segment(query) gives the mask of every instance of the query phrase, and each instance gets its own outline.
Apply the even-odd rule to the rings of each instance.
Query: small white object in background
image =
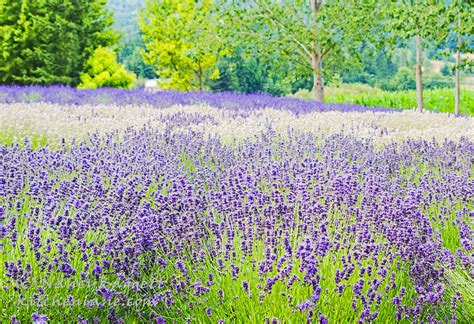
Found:
[[[153,79],[149,79],[151,80],[146,80],[144,86],[146,91],[153,91],[157,89],[158,85],[157,80]]]

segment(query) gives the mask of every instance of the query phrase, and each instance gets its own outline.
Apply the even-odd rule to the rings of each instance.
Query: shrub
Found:
[[[393,78],[387,81],[380,82],[379,87],[383,90],[387,91],[408,90],[412,90],[416,89],[416,82],[415,78],[414,73],[411,69],[406,67],[401,67],[397,72]]]
[[[447,64],[445,64],[441,67],[440,71],[443,76],[449,76],[453,75],[452,71],[451,70]]]
[[[136,79],[134,74],[127,71],[123,65],[117,62],[116,54],[110,49],[99,47],[94,52],[87,62],[88,69],[85,73],[81,74],[81,83],[78,88],[87,89],[91,89],[99,87],[130,88],[135,80]]]
[[[435,89],[450,88],[454,88],[455,85],[453,80],[452,77],[443,76],[435,75],[427,75],[423,80],[423,85],[424,89]]]

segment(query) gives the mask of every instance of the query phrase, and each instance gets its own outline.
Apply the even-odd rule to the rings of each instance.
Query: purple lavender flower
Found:
[[[46,315],[41,314],[37,312],[36,312],[32,314],[32,320],[34,324],[44,324],[48,323],[49,319]]]

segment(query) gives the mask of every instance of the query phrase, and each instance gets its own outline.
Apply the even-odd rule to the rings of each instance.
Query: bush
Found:
[[[291,95],[290,96],[290,97],[294,97],[299,99],[310,100],[314,100],[314,96],[315,97],[313,92],[307,89],[299,89],[298,91]]]
[[[126,70],[123,65],[117,62],[116,54],[110,49],[99,47],[94,52],[87,62],[88,69],[86,73],[81,74],[81,83],[77,88],[86,89],[91,89],[99,87],[130,88],[134,82],[136,78],[134,74]]]
[[[453,75],[453,74],[451,70],[447,64],[444,64],[440,70],[441,74],[444,76],[449,76]]]
[[[416,89],[416,82],[414,73],[411,69],[406,67],[401,67],[397,72],[393,78],[387,81],[382,81],[377,85],[383,90],[388,91],[411,90]]]
[[[379,81],[376,86],[385,91],[399,91],[416,90],[416,82],[414,72],[410,69],[405,67],[401,67],[392,79]],[[423,89],[432,89],[453,88],[454,84],[453,80],[449,77],[445,76],[433,75],[428,74],[423,76]]]
[[[426,89],[437,89],[450,88],[454,88],[455,85],[453,80],[452,77],[441,76],[437,75],[427,75],[427,76],[423,78],[423,88]]]

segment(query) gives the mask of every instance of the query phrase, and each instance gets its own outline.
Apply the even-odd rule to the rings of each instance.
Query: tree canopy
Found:
[[[341,83],[363,83],[390,91],[418,88],[418,106],[422,108],[423,88],[455,87],[458,100],[460,81],[472,62],[464,54],[473,52],[474,10],[470,1],[454,0],[445,1],[427,0],[368,1],[348,0],[182,0],[60,0],[0,0],[0,83],[25,85],[32,84],[62,84],[77,86],[87,74],[93,79],[98,76],[91,75],[90,60],[98,48],[112,48],[117,54],[117,61],[140,78],[159,78],[160,87],[184,91],[199,90],[253,92],[262,92],[284,96],[302,89],[312,89],[315,99],[324,101],[324,85],[336,86]],[[437,72],[429,66],[433,59],[444,60],[442,72]],[[120,44],[118,34],[114,28],[123,36]]]
[[[161,80],[161,86],[167,88],[186,91],[199,89],[204,90],[206,80],[218,78],[219,74],[216,64],[221,45],[217,38],[217,32],[213,17],[215,7],[212,0],[197,1],[191,0],[176,1],[170,0],[159,0],[157,1],[148,1],[146,7],[141,16],[140,25],[147,51],[141,52],[146,63],[154,65]]]
[[[105,7],[106,1],[102,0],[83,1],[79,0],[38,0],[32,1],[2,0],[0,7],[0,41],[1,45],[0,66],[0,82],[23,85],[34,84],[64,84],[76,86],[79,82],[79,77],[84,68],[86,62],[96,48],[114,45],[118,39],[116,32],[109,28],[112,24],[112,17]]]
[[[324,101],[324,90],[323,71],[325,67],[337,66],[341,59],[350,55],[352,48],[356,47],[361,40],[366,39],[369,31],[375,27],[373,17],[377,12],[378,8],[375,1],[343,1],[299,0],[291,1],[265,0],[254,0],[250,1],[234,1],[234,6],[224,7],[230,22],[227,34],[233,42],[253,42],[258,46],[261,52],[274,54],[276,51],[305,71],[313,73],[313,90],[317,100]]]
[[[123,65],[117,62],[116,54],[110,49],[99,47],[94,52],[87,62],[87,68],[86,73],[81,73],[81,83],[78,88],[86,88],[88,89],[100,87],[129,88],[135,80],[135,76],[133,73],[126,71]]]

